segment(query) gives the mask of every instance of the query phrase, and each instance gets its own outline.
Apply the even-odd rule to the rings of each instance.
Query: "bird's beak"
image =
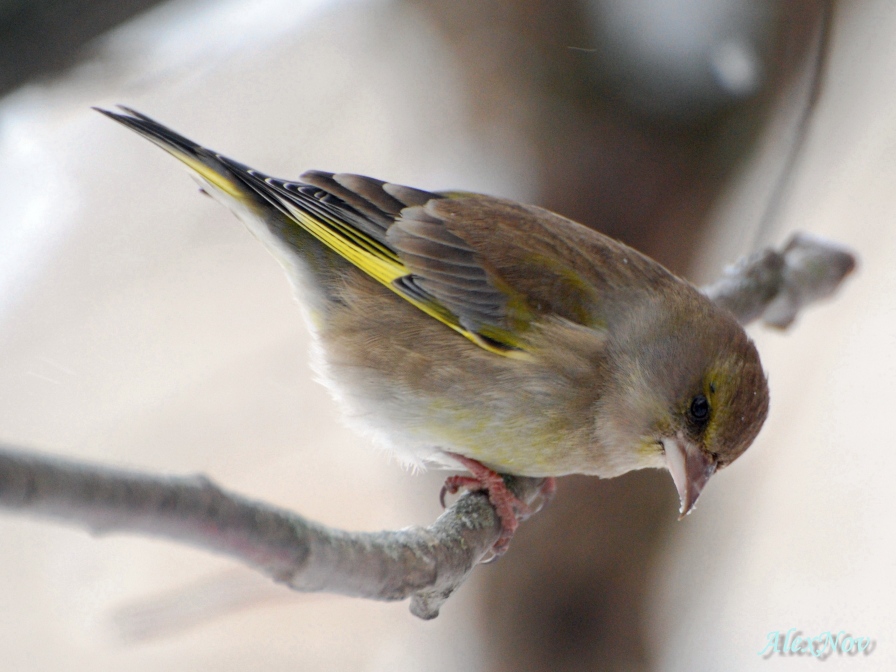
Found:
[[[668,467],[678,492],[681,504],[679,520],[691,511],[703,488],[716,469],[716,463],[713,458],[680,434],[662,440]]]

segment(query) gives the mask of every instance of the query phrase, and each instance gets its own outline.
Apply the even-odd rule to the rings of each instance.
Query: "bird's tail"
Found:
[[[119,106],[126,114],[114,112],[96,107],[94,109],[143,136],[182,162],[206,183],[230,197],[243,202],[257,199],[255,192],[240,177],[238,171],[246,171],[247,167],[204,147],[194,142],[147,116],[130,108]]]
[[[196,143],[144,114],[124,106],[118,106],[124,113],[98,108],[94,109],[147,139],[183,163],[198,181],[203,191],[232,211],[283,266],[297,291],[302,291],[304,303],[311,313],[322,312],[332,299],[328,293],[332,286],[330,269],[338,268],[341,261],[335,253],[330,253],[324,244],[307,235],[307,227],[290,215],[278,198],[273,186],[267,183],[268,176]],[[311,276],[316,277],[315,283],[304,280]]]

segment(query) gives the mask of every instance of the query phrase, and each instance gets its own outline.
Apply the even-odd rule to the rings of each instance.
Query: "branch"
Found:
[[[292,513],[224,491],[205,477],[175,477],[153,476],[0,447],[0,507],[78,524],[98,534],[133,532],[172,539],[227,555],[296,590],[329,592],[380,600],[400,600],[411,597],[411,612],[424,619],[436,618],[441,606],[490,550],[500,534],[500,524],[485,494],[468,492],[427,528],[414,527],[392,532],[354,533],[329,528]],[[761,316],[769,324],[786,327],[806,305],[831,294],[856,264],[852,254],[820,239],[797,234],[781,252],[765,251],[728,270],[720,281],[704,290],[713,300],[731,310],[743,324]],[[506,477],[508,485],[520,499],[530,504],[538,498],[541,479]]]
[[[745,325],[759,318],[767,325],[783,329],[789,326],[800,312],[810,304],[832,295],[842,282],[856,267],[856,258],[849,250],[818,237],[796,232],[780,252],[768,249],[746,258],[726,270],[721,279],[702,290],[711,300],[731,311],[740,322]]]
[[[176,540],[227,555],[298,591],[322,591],[381,600],[400,600],[412,597],[411,612],[424,619],[436,618],[440,605],[461,585],[474,566],[488,553],[500,534],[500,523],[484,493],[466,493],[428,528],[408,528],[394,532],[352,533],[329,528],[290,512],[225,491],[203,476],[177,477],[153,476],[0,447],[0,507],[82,525],[96,534],[134,532]],[[536,498],[542,479],[508,478],[511,490],[529,504]]]

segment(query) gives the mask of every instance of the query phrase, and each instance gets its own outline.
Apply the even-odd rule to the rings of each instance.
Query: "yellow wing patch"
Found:
[[[287,198],[276,194],[276,199],[292,218],[305,230],[348,261],[422,311],[464,336],[483,349],[507,357],[530,359],[530,355],[521,349],[521,345],[508,331],[484,328],[481,334],[465,328],[454,314],[435,301],[423,301],[403,291],[395,282],[411,273],[394,251],[347,223],[322,214],[312,215],[298,207]]]
[[[171,154],[180,160],[201,177],[220,190],[230,196],[241,201],[245,196],[244,191],[232,180],[227,179],[224,175],[194,158],[175,150],[167,149]]]

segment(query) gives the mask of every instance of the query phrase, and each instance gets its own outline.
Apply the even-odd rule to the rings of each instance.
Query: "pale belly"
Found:
[[[477,460],[498,471],[528,476],[555,476],[573,473],[597,473],[601,471],[589,415],[583,415],[566,401],[572,391],[563,389],[562,379],[548,380],[538,371],[502,370],[507,362],[495,361],[490,368],[449,356],[436,363],[429,352],[401,353],[401,344],[378,345],[375,354],[352,347],[349,353],[331,342],[324,348],[316,347],[315,370],[339,403],[349,424],[370,437],[407,466],[458,466],[445,452],[458,453]],[[449,331],[446,337],[460,349],[477,348],[462,337]],[[486,358],[506,359],[483,351]],[[421,360],[416,365],[408,360],[414,358]]]

